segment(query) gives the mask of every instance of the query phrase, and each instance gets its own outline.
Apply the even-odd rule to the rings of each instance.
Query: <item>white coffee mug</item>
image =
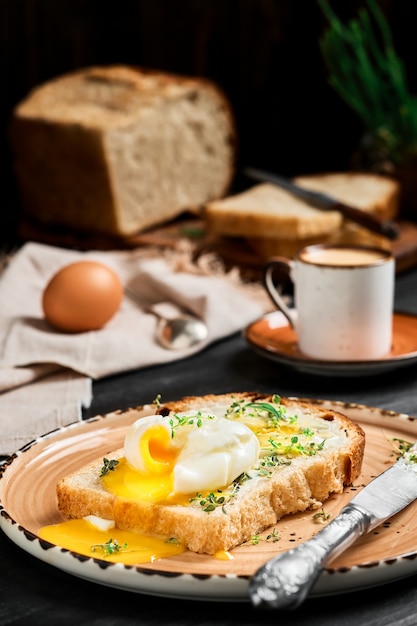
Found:
[[[282,311],[297,334],[298,348],[306,356],[322,360],[347,361],[380,359],[387,355],[391,350],[395,277],[395,260],[390,251],[372,247],[324,244],[308,246],[297,253],[293,260],[282,257],[273,257],[265,266],[263,272],[264,285],[275,305]],[[292,281],[294,288],[294,310],[287,305],[274,279],[279,271]]]

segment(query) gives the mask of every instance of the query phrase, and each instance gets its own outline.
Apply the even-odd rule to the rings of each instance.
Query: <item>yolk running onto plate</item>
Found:
[[[174,556],[184,552],[185,548],[174,540],[156,538],[114,528],[104,531],[100,530],[88,521],[81,519],[74,519],[41,528],[39,532],[39,537],[53,544],[84,555],[105,560],[111,562],[132,565],[152,562],[158,559]]]

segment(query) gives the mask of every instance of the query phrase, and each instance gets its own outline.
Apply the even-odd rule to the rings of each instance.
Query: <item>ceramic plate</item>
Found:
[[[189,552],[152,563],[135,567],[109,563],[102,559],[85,557],[40,540],[36,535],[40,527],[62,520],[56,506],[55,486],[58,479],[83,464],[108,453],[122,445],[127,427],[134,420],[149,413],[149,408],[98,417],[63,428],[39,438],[10,457],[0,469],[0,525],[8,537],[18,546],[37,558],[70,574],[98,583],[134,592],[170,597],[222,601],[248,601],[248,580],[257,569],[277,553],[287,550],[317,533],[321,526],[311,512],[285,517],[274,526],[280,537],[275,543],[264,541],[242,545],[231,551],[232,560],[225,561]],[[316,596],[347,592],[388,582],[417,573],[417,502],[359,540],[331,564],[331,568],[323,572],[311,593]],[[408,416],[375,408],[332,401],[310,400],[316,404],[341,411],[359,423],[365,429],[367,440],[362,476],[341,495],[331,497],[323,506],[332,519],[358,490],[394,461],[392,439],[396,437],[410,441],[417,439],[417,420]]]
[[[301,372],[319,375],[334,376],[357,376],[377,374],[417,363],[417,316],[411,314],[395,312],[393,318],[393,339],[391,352],[384,358],[377,360],[345,361],[327,361],[310,358],[299,351],[296,336],[282,312],[277,311],[268,314],[249,325],[243,333],[250,346],[261,355]]]

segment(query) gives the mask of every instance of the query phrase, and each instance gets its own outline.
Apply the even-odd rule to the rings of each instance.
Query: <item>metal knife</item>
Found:
[[[313,191],[295,184],[288,179],[271,173],[248,167],[243,170],[243,173],[250,178],[259,182],[269,182],[278,186],[284,189],[293,195],[303,200],[313,207],[323,210],[339,211],[345,217],[361,225],[369,230],[393,240],[398,238],[399,234],[399,227],[391,221],[387,220],[382,220],[375,215],[339,201],[335,198],[325,193]]]
[[[252,603],[256,608],[290,610],[299,606],[306,598],[309,592],[328,563],[342,553],[360,537],[366,534],[413,502],[417,497],[417,442],[390,467],[374,479],[355,496],[330,523],[311,539],[290,550],[275,557],[259,568],[252,578],[249,585],[249,595]]]

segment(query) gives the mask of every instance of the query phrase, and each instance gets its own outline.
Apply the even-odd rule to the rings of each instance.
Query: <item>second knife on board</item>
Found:
[[[346,204],[327,194],[321,192],[313,191],[295,184],[290,180],[272,173],[259,170],[255,168],[247,167],[242,171],[247,177],[260,182],[268,182],[276,185],[284,189],[293,195],[305,201],[312,207],[327,211],[331,210],[340,212],[346,218],[376,233],[384,236],[392,240],[397,239],[399,235],[399,230],[396,224],[388,220],[382,220],[376,215]]]

